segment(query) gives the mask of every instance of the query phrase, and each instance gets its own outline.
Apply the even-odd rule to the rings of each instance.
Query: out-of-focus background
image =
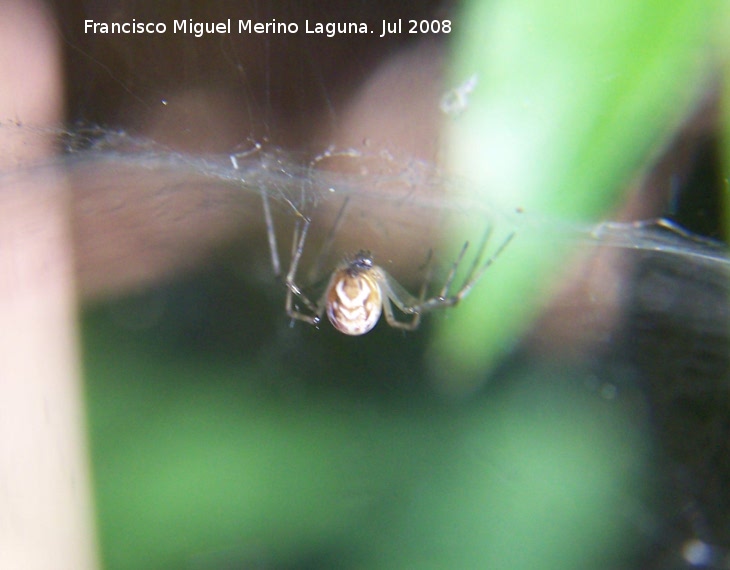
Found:
[[[0,359],[3,495],[7,523],[0,528],[7,560],[43,569],[50,560],[27,553],[54,552],[56,567],[95,567],[114,569],[351,568],[726,568],[728,564],[728,263],[724,256],[726,172],[726,2],[708,0],[587,2],[504,0],[443,3],[211,2],[153,4],[121,2],[8,3],[1,60],[8,78],[3,92],[0,256],[4,310]],[[288,271],[294,227],[307,215],[313,222],[300,277],[315,299],[336,262],[364,248],[415,295],[430,274],[435,295],[461,246],[470,243],[454,289],[461,285],[486,230],[492,228],[487,257],[514,231],[514,237],[459,306],[424,315],[421,328],[408,333],[381,324],[364,337],[344,337],[325,322],[316,327],[286,317],[285,287],[272,268],[262,196],[269,200],[282,269]],[[87,20],[99,23],[165,22],[165,34],[101,34],[84,29]],[[298,33],[238,34],[237,21],[297,23]],[[220,23],[231,19],[232,33],[173,33],[173,21]],[[305,27],[346,22],[362,23],[373,33],[305,33]],[[39,54],[31,54],[17,22],[38,22]],[[612,230],[590,232],[603,219],[623,222]],[[662,217],[662,225],[630,223]]]

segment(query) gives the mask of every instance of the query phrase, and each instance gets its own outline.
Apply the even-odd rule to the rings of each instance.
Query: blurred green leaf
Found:
[[[477,81],[466,110],[451,125],[448,150],[454,171],[473,182],[484,194],[474,197],[513,212],[518,208],[529,214],[573,221],[591,221],[610,216],[610,208],[680,124],[707,83],[714,38],[721,2],[717,0],[679,0],[669,3],[657,0],[576,3],[569,0],[480,0],[467,2],[456,17],[451,78],[454,86],[475,75]],[[560,273],[559,268],[569,252],[562,245],[522,241],[518,235],[468,299],[470,310],[457,310],[442,326],[433,343],[430,357],[441,383],[457,392],[481,376],[520,337],[534,317],[547,284]]]
[[[91,433],[101,540],[107,569],[159,569],[189,567],[197,560],[200,568],[218,568],[217,560],[267,560],[266,564],[286,565],[310,552],[337,548],[358,536],[383,497],[408,484],[422,467],[425,457],[436,459],[447,442],[438,415],[428,414],[416,404],[389,414],[380,407],[330,393],[301,394],[292,383],[292,394],[277,395],[262,389],[262,385],[288,385],[269,360],[260,365],[198,353],[166,352],[164,341],[141,333],[121,332],[113,322],[93,314],[85,319],[84,328]]]
[[[194,354],[170,353],[144,335],[120,332],[111,321],[89,317],[84,322],[93,455],[104,562],[109,569],[227,568],[259,563],[273,567],[293,567],[312,555],[323,555],[331,567],[384,568],[603,568],[630,551],[632,527],[625,514],[638,498],[645,472],[641,418],[627,416],[626,409],[586,388],[584,376],[566,371],[530,370],[505,377],[505,389],[463,406],[409,399],[363,401],[332,390],[307,394],[292,384],[290,394],[271,394],[261,386],[282,381],[268,359],[263,366]]]
[[[436,568],[587,569],[611,568],[632,550],[632,532],[625,515],[639,488],[642,474],[640,430],[615,407],[557,388],[544,369],[539,373],[509,375],[511,389],[458,420],[459,437],[448,460],[423,475],[420,492],[413,497],[398,532],[379,538],[391,541],[380,553],[383,557],[374,568]]]

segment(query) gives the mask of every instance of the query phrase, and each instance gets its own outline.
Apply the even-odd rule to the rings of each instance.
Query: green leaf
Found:
[[[679,0],[669,3],[658,0],[575,3],[567,0],[498,0],[466,2],[456,21],[451,77],[454,86],[475,75],[476,83],[465,110],[451,125],[448,148],[452,170],[474,182],[471,196],[513,213],[517,208],[531,215],[575,221],[594,221],[608,217],[630,181],[638,176],[686,116],[706,83],[713,44],[712,32],[722,3],[715,0]],[[523,334],[535,317],[548,285],[559,277],[561,264],[569,253],[566,246],[521,238],[519,233],[467,300],[470,310],[460,310],[446,320],[436,336],[430,354],[438,379],[452,390],[460,391],[479,378]]]

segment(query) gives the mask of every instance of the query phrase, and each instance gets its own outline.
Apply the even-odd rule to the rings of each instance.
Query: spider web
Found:
[[[387,7],[218,2],[170,5],[167,10],[132,2],[113,7],[98,3],[57,7],[56,20],[64,49],[65,126],[29,126],[24,116],[3,117],[3,132],[16,139],[3,184],[63,175],[69,183],[76,272],[83,317],[94,464],[98,487],[102,542],[109,567],[229,567],[258,563],[271,567],[419,567],[433,559],[446,565],[532,567],[537,559],[549,567],[727,567],[727,387],[727,257],[722,246],[663,221],[612,223],[589,228],[475,201],[476,189],[442,169],[440,127],[464,105],[475,79],[449,90],[441,76],[447,37],[378,36],[384,21],[452,18],[452,12],[436,4]],[[313,222],[302,265],[305,285],[318,292],[337,263],[363,248],[413,293],[429,274],[437,292],[464,242],[469,255],[456,280],[462,280],[487,229],[492,228],[487,257],[515,230],[517,244],[570,245],[541,291],[540,314],[517,346],[504,347],[504,363],[462,399],[449,399],[443,386],[434,388],[425,339],[449,312],[427,318],[426,329],[409,335],[379,327],[365,339],[343,339],[326,327],[290,326],[284,311],[285,287],[274,275],[269,248],[272,230],[283,273],[289,265],[294,228],[305,217]],[[191,34],[106,35],[83,33],[81,21],[223,21],[229,18],[285,22],[358,21],[379,31],[368,36]],[[58,155],[25,156],[51,139]],[[272,209],[272,227],[267,227],[264,198]],[[179,513],[200,524],[180,525]],[[126,490],[132,476],[139,494]]]

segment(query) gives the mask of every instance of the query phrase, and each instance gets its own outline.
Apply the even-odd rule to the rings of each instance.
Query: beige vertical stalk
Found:
[[[58,46],[50,14],[42,1],[14,0],[0,3],[0,213],[0,568],[31,570],[85,570],[97,567],[97,562],[78,350],[72,252],[63,175],[58,171],[32,175],[8,175],[54,152],[52,136],[40,134],[36,127],[60,122],[62,109],[62,74]],[[14,128],[12,120],[34,127]]]

